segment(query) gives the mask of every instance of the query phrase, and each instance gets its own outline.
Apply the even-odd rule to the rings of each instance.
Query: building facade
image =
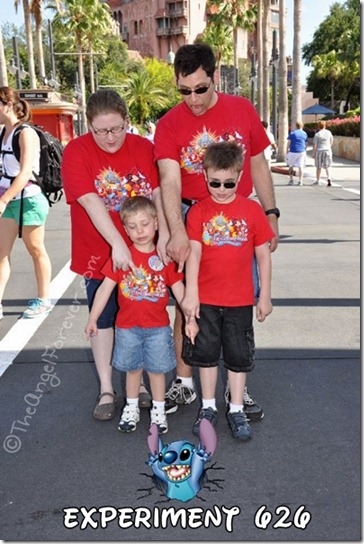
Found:
[[[121,35],[129,50],[136,50],[144,57],[154,57],[169,62],[173,62],[175,52],[182,45],[193,43],[198,36],[203,33],[209,17],[208,0],[100,0],[107,3]],[[238,57],[246,59],[251,57],[251,53],[255,46],[255,35],[249,35],[244,29],[239,29],[237,49]],[[270,0],[270,30],[278,29],[278,22],[279,0]],[[267,45],[271,48],[271,42]]]

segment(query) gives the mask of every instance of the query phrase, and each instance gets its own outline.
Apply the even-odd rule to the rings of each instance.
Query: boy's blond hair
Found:
[[[134,215],[141,211],[149,212],[152,217],[155,218],[157,217],[157,213],[155,205],[153,201],[148,198],[144,196],[137,196],[128,198],[123,204],[120,213],[121,220],[125,223],[126,219],[132,215]]]

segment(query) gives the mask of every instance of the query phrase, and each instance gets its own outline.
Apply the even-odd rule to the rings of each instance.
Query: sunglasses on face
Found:
[[[230,181],[226,182],[211,181],[210,183],[209,181],[209,186],[213,188],[220,188],[222,184],[226,189],[231,189],[235,187],[237,183],[237,182]]]
[[[186,88],[178,88],[178,92],[182,95],[187,96],[191,95],[193,93],[200,95],[201,94],[205,94],[211,86],[212,82],[212,80],[209,85],[204,87],[200,87],[194,90],[193,90]]]

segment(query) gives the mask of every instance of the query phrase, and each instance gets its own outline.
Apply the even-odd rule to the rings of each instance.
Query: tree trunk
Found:
[[[36,89],[37,85],[35,72],[34,55],[33,41],[32,34],[31,20],[30,16],[29,1],[27,0],[22,0],[23,5],[24,17],[26,40],[28,56],[28,60],[29,80],[31,89]]]
[[[281,162],[285,160],[288,129],[288,108],[287,85],[287,69],[286,46],[286,6],[285,8],[286,0],[280,0],[279,9],[279,66],[278,70],[279,80],[278,129],[278,139],[277,144],[278,146],[277,161]]]
[[[293,54],[293,71],[292,94],[291,128],[294,131],[297,122],[302,121],[301,91],[301,24],[302,0],[294,0],[294,31]]]
[[[238,56],[237,52],[238,44],[238,32],[236,27],[234,27],[233,30],[233,36],[234,58],[234,93],[235,95],[239,95],[239,84],[238,65]]]
[[[257,80],[257,110],[260,116],[262,116],[263,108],[263,49],[262,42],[263,44],[262,35],[262,11],[263,9],[262,0],[258,0],[257,5],[257,11],[258,9],[257,18],[257,63],[258,67]]]
[[[87,132],[86,106],[86,89],[84,69],[81,39],[79,36],[77,39],[78,45],[77,43],[78,61],[78,67],[80,83],[81,101],[80,105],[81,121],[81,133],[83,134]]]
[[[46,75],[45,71],[44,54],[43,50],[42,31],[42,27],[41,23],[40,25],[36,23],[36,37],[38,54],[39,70],[39,77],[43,85],[44,84],[45,84]],[[52,76],[55,77],[55,75]]]
[[[90,88],[91,94],[95,92],[95,87],[94,68],[94,61],[93,50],[91,46],[91,48],[89,58],[89,66],[90,84]]]
[[[8,82],[7,71],[5,55],[3,43],[2,30],[0,24],[0,86],[8,86]]]
[[[262,27],[263,55],[263,93],[262,116],[262,120],[266,121],[270,125],[269,91],[270,79],[270,67],[269,63],[270,59],[270,52],[268,48],[268,43],[270,43],[269,36],[269,26],[270,0],[264,0],[263,9]]]

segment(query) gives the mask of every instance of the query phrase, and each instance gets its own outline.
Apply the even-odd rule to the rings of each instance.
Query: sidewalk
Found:
[[[331,178],[334,187],[336,183],[351,182],[360,182],[360,163],[355,161],[349,160],[339,157],[333,156],[333,163],[330,169]],[[314,182],[316,179],[316,169],[314,165],[314,160],[312,156],[312,145],[308,145],[307,151],[306,166],[304,172],[304,183],[310,181]],[[272,173],[286,175],[288,176],[288,168],[286,162],[278,162],[272,161],[271,168]],[[326,174],[324,168],[321,174],[321,181],[325,186],[326,178]],[[297,180],[297,168],[296,170],[295,184]]]

